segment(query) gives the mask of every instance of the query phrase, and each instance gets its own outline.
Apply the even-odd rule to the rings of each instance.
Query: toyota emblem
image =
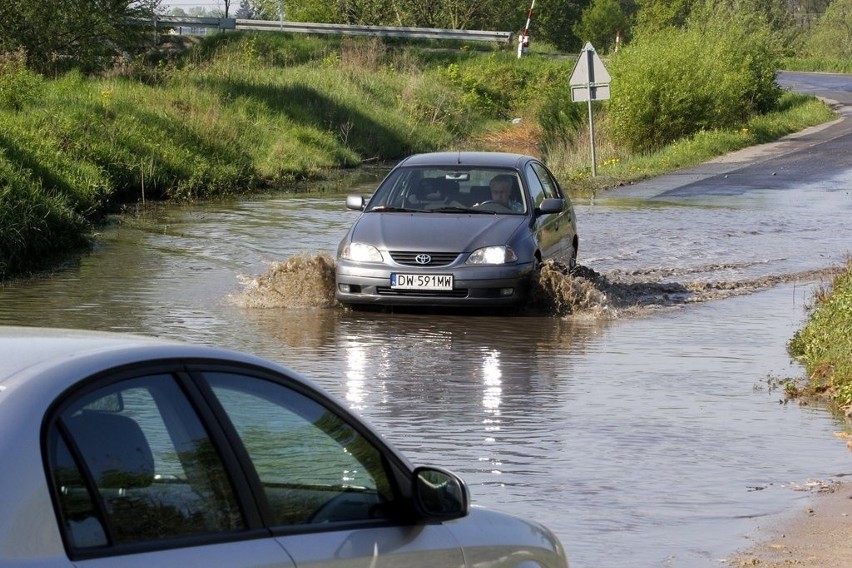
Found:
[[[430,255],[426,254],[418,254],[415,258],[415,260],[418,264],[422,265],[426,265],[430,264],[432,259]]]

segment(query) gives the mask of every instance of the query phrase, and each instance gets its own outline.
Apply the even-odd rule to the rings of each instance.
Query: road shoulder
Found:
[[[798,567],[803,568],[852,568],[852,482],[831,485],[829,490],[815,495],[805,508],[793,512],[782,520],[758,529],[754,546],[735,555],[727,564],[735,568],[758,566],[764,568]]]

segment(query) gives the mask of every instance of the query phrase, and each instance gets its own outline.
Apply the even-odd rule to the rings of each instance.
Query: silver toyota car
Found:
[[[566,568],[567,562],[558,538],[541,525],[470,505],[468,490],[461,478],[438,467],[414,467],[375,431],[314,384],[283,367],[246,354],[128,335],[18,327],[0,328],[0,567],[121,567],[346,568],[367,567],[441,568],[508,567]]]
[[[530,280],[546,259],[558,260],[573,268],[576,263],[578,244],[576,220],[570,199],[544,164],[531,156],[492,152],[445,152],[414,155],[397,164],[368,200],[359,195],[347,196],[348,208],[363,211],[337,248],[336,297],[341,303],[352,305],[498,306],[518,304],[524,301]]]

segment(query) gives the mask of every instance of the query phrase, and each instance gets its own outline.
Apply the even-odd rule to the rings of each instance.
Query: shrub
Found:
[[[0,54],[0,108],[18,111],[31,102],[37,101],[41,94],[44,82],[41,76],[29,70],[26,66],[26,55],[21,51],[5,54]]]
[[[627,150],[637,152],[650,151],[700,131],[733,127],[741,124],[750,117],[773,107],[781,92],[774,80],[778,59],[775,39],[770,29],[759,16],[737,15],[725,10],[697,13],[686,28],[672,28],[643,35],[612,58],[609,65],[612,77],[612,97],[607,107],[614,130]]]

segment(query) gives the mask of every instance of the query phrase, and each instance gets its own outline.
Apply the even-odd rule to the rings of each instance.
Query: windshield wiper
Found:
[[[381,205],[372,208],[367,211],[370,212],[424,212],[420,209],[415,209],[400,207],[389,206],[385,205]]]
[[[460,206],[445,206],[447,207],[442,207],[430,210],[437,212],[444,212],[453,213],[457,212],[468,213],[474,212],[475,213],[480,211],[473,210],[469,208]]]

